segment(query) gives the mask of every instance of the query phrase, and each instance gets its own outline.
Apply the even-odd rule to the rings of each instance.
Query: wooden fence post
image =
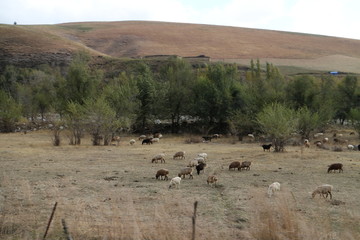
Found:
[[[194,213],[192,219],[192,226],[193,228],[192,231],[193,229],[192,234],[192,240],[195,240],[196,226],[196,213],[197,209],[198,201],[195,201],[194,204]]]
[[[55,202],[51,215],[49,219],[45,233],[43,237],[43,240],[45,240],[46,237],[50,226],[55,212],[57,206],[57,202]]]

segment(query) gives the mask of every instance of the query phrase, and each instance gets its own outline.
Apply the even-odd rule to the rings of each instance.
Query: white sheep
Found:
[[[330,195],[330,199],[332,199],[332,195],[331,192],[333,188],[333,186],[328,184],[324,184],[322,185],[317,187],[312,193],[312,197],[313,199],[316,195],[317,194],[321,195],[322,197],[327,198],[329,194]]]
[[[147,138],[147,136],[145,135],[140,135],[139,140],[142,140]]]
[[[168,189],[169,187],[169,189],[173,187],[179,188],[181,180],[181,177],[175,177],[171,179]]]
[[[213,134],[212,137],[214,139],[221,138],[222,135],[220,134]]]
[[[271,197],[275,192],[276,191],[280,191],[280,186],[281,186],[279,182],[275,182],[271,184],[270,184],[267,191],[268,196]]]
[[[196,161],[198,161],[198,163],[205,163],[205,158],[201,157],[197,157],[193,159]]]
[[[132,139],[129,141],[130,145],[134,145],[136,141],[135,139]]]
[[[314,133],[314,138],[317,138],[324,135],[324,133],[316,133],[315,135]]]
[[[155,133],[154,136],[154,138],[159,138],[159,139],[163,137],[164,136],[160,133]]]
[[[348,150],[354,150],[355,148],[355,146],[350,144],[347,146]]]
[[[310,148],[310,141],[308,139],[304,139],[304,146],[308,148]]]
[[[154,143],[155,142],[159,142],[160,139],[158,138],[153,138],[150,140]]]
[[[207,159],[207,155],[208,157],[207,153],[200,153],[199,152],[198,157],[201,157],[205,159],[206,161]]]
[[[186,166],[189,167],[195,167],[199,164],[198,160],[192,159],[194,160],[190,160],[188,165]]]
[[[247,136],[253,139],[256,137],[252,134],[248,134]]]

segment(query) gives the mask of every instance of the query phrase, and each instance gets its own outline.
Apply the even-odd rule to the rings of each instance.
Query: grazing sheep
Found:
[[[239,161],[236,161],[232,162],[229,166],[229,170],[233,169],[233,167],[235,171],[236,167],[239,171],[240,170],[241,164]]]
[[[129,141],[130,145],[134,145],[136,141],[135,139],[132,139]]]
[[[344,144],[348,143],[348,140],[346,139],[335,138],[333,139],[334,143]]]
[[[328,172],[339,170],[339,174],[341,170],[342,173],[343,171],[343,164],[341,163],[334,163],[328,166],[328,171],[326,172],[330,173]]]
[[[321,148],[323,144],[321,141],[317,141],[313,143],[318,147]]]
[[[354,150],[355,148],[355,146],[350,144],[347,146],[348,150]]]
[[[168,176],[166,176],[170,173],[169,172],[167,169],[161,169],[157,171],[156,175],[156,179],[159,179],[159,177],[161,181],[164,176],[164,180],[168,180]]]
[[[253,139],[255,139],[255,136],[252,134],[248,134],[247,136]]]
[[[205,159],[202,157],[197,157],[193,159],[197,161],[199,162],[197,163],[205,163]]]
[[[315,135],[314,133],[314,138],[317,138],[324,135],[324,133],[316,133]]]
[[[209,142],[211,142],[212,137],[210,136],[205,136],[201,137],[203,138],[205,142],[211,141]]]
[[[139,138],[139,140],[142,140],[147,138],[146,135],[141,135]]]
[[[195,167],[199,164],[198,159],[192,159],[194,160],[190,160],[188,165],[186,166],[189,167]]]
[[[216,139],[221,138],[221,134],[213,134],[212,137],[214,139]]]
[[[115,145],[119,146],[120,140],[120,136],[114,136],[111,140],[111,142],[115,142],[116,140],[117,144]]]
[[[304,142],[304,146],[308,148],[310,148],[310,143],[308,139],[305,139]]]
[[[154,138],[159,138],[159,139],[163,137],[164,136],[160,133],[154,133]]]
[[[276,191],[280,191],[280,184],[279,182],[275,182],[269,185],[267,193],[270,198],[275,192]]]
[[[208,156],[207,153],[200,153],[199,152],[198,157],[201,157],[205,159],[206,161]]]
[[[185,151],[178,151],[180,152],[176,152],[173,157],[173,159],[182,158],[180,159],[185,159]]]
[[[174,187],[179,188],[181,180],[181,178],[179,177],[175,177],[171,179],[170,183],[168,189],[169,187],[169,189]]]
[[[244,168],[246,170],[250,170],[250,168],[251,162],[249,161],[245,161],[241,163],[239,171],[240,170]]]
[[[152,143],[157,142],[159,142],[160,139],[158,138],[152,138],[151,141]]]
[[[328,139],[330,138],[327,137],[323,138],[322,142],[325,143],[326,143],[330,140]]]
[[[155,163],[153,162],[157,163],[159,160],[161,163],[165,163],[165,159],[164,158],[165,154],[159,154],[155,156],[152,158],[152,163]]]
[[[206,167],[206,163],[201,163],[203,162],[199,163],[196,167],[197,173],[199,176],[200,172],[200,171],[204,171],[205,167]]]
[[[318,186],[312,193],[312,197],[313,199],[316,195],[317,194],[321,195],[322,197],[327,198],[329,194],[330,195],[330,199],[332,199],[332,195],[331,192],[333,188],[333,186],[328,184],[323,184],[325,185]]]
[[[218,179],[216,176],[212,175],[210,176],[208,176],[207,180],[207,184],[211,184],[212,187],[214,183],[215,187],[216,185],[216,181],[217,183]]]
[[[189,174],[189,178],[193,178],[192,171],[193,173],[193,168],[189,167],[185,168],[184,168],[179,172],[178,177],[185,178],[187,174],[188,176]]]
[[[147,139],[143,139],[142,144],[143,146],[144,144],[148,145],[152,144],[152,142],[150,138],[145,138]]]
[[[265,144],[263,145],[262,146],[262,147],[264,151],[268,150],[270,153],[270,150],[272,146],[272,144],[266,144],[268,145]]]

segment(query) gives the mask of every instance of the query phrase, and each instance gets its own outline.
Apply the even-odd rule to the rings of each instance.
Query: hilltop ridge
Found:
[[[42,63],[49,63],[57,65],[65,64],[69,62],[73,53],[80,50],[87,50],[94,56],[114,58],[142,58],[149,55],[163,55],[194,56],[202,55],[209,56],[212,61],[221,61],[248,64],[250,59],[258,59],[271,62],[280,66],[290,66],[324,71],[333,70],[347,72],[360,73],[360,40],[324,36],[318,35],[246,28],[196,24],[140,21],[124,21],[120,22],[84,22],[49,25],[0,25],[0,65],[8,64],[21,65],[34,65]]]

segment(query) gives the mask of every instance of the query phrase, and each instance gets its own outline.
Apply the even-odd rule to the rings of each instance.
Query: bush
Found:
[[[21,105],[17,104],[13,98],[2,90],[0,90],[0,131],[3,132],[11,132],[15,130],[16,126],[16,122],[20,119],[21,115]]]
[[[267,106],[258,114],[256,120],[260,128],[265,134],[269,135],[272,139],[275,150],[275,152],[284,152],[285,143],[290,137],[291,139],[291,134],[296,131],[296,129],[298,122],[296,113],[293,109],[288,108],[284,105],[278,103],[274,103]]]

